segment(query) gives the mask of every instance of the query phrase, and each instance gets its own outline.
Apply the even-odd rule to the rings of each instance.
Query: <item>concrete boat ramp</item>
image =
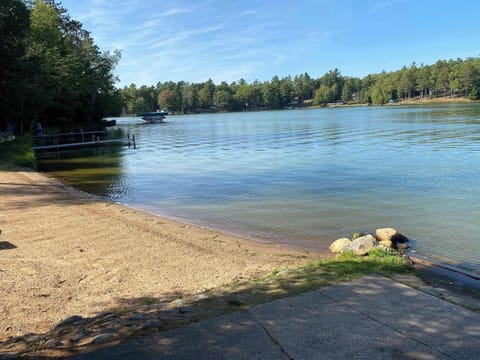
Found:
[[[278,300],[218,318],[207,320],[180,328],[129,341],[119,345],[76,356],[75,359],[261,359],[464,359],[472,360],[480,359],[480,313],[466,309],[397,282],[377,275],[372,275],[351,282],[324,288],[297,296]]]

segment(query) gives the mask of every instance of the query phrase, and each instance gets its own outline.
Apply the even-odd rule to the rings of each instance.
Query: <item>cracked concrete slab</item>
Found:
[[[368,276],[361,279],[257,306],[245,312],[239,312],[135,340],[116,346],[77,356],[76,359],[268,359],[480,359],[480,314],[467,310],[381,276]]]

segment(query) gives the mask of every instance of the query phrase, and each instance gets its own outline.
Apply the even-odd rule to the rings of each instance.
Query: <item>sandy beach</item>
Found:
[[[31,332],[40,333],[47,331],[61,320],[74,315],[91,316],[138,298],[167,296],[173,293],[194,294],[237,280],[243,280],[271,272],[276,269],[297,265],[322,255],[283,247],[273,244],[265,244],[225,235],[203,228],[184,224],[104,201],[61,184],[55,180],[36,172],[0,172],[0,299],[0,339]]]

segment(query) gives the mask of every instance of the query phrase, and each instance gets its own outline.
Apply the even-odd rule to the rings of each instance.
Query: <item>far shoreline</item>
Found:
[[[332,103],[332,105],[325,104],[323,105],[314,105],[298,106],[281,109],[264,109],[260,108],[235,111],[226,111],[208,110],[196,112],[176,113],[169,113],[168,116],[204,115],[213,114],[230,114],[250,112],[282,111],[301,110],[325,109],[338,108],[373,107],[422,106],[435,105],[458,104],[479,104],[480,100],[471,100],[465,97],[453,97],[447,96],[446,98],[442,97],[431,98],[425,97],[421,99],[420,98],[404,99],[397,99],[397,101],[390,103],[379,104],[367,103]],[[137,114],[123,114],[119,116],[109,116],[104,119],[126,118],[139,117]]]

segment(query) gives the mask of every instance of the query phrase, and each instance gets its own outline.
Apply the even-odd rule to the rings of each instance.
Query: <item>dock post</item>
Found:
[[[130,134],[131,133],[127,132],[127,139],[128,147],[132,146],[131,145],[130,138]]]
[[[133,134],[132,136],[133,146],[135,150],[136,148],[136,143],[135,134]]]

